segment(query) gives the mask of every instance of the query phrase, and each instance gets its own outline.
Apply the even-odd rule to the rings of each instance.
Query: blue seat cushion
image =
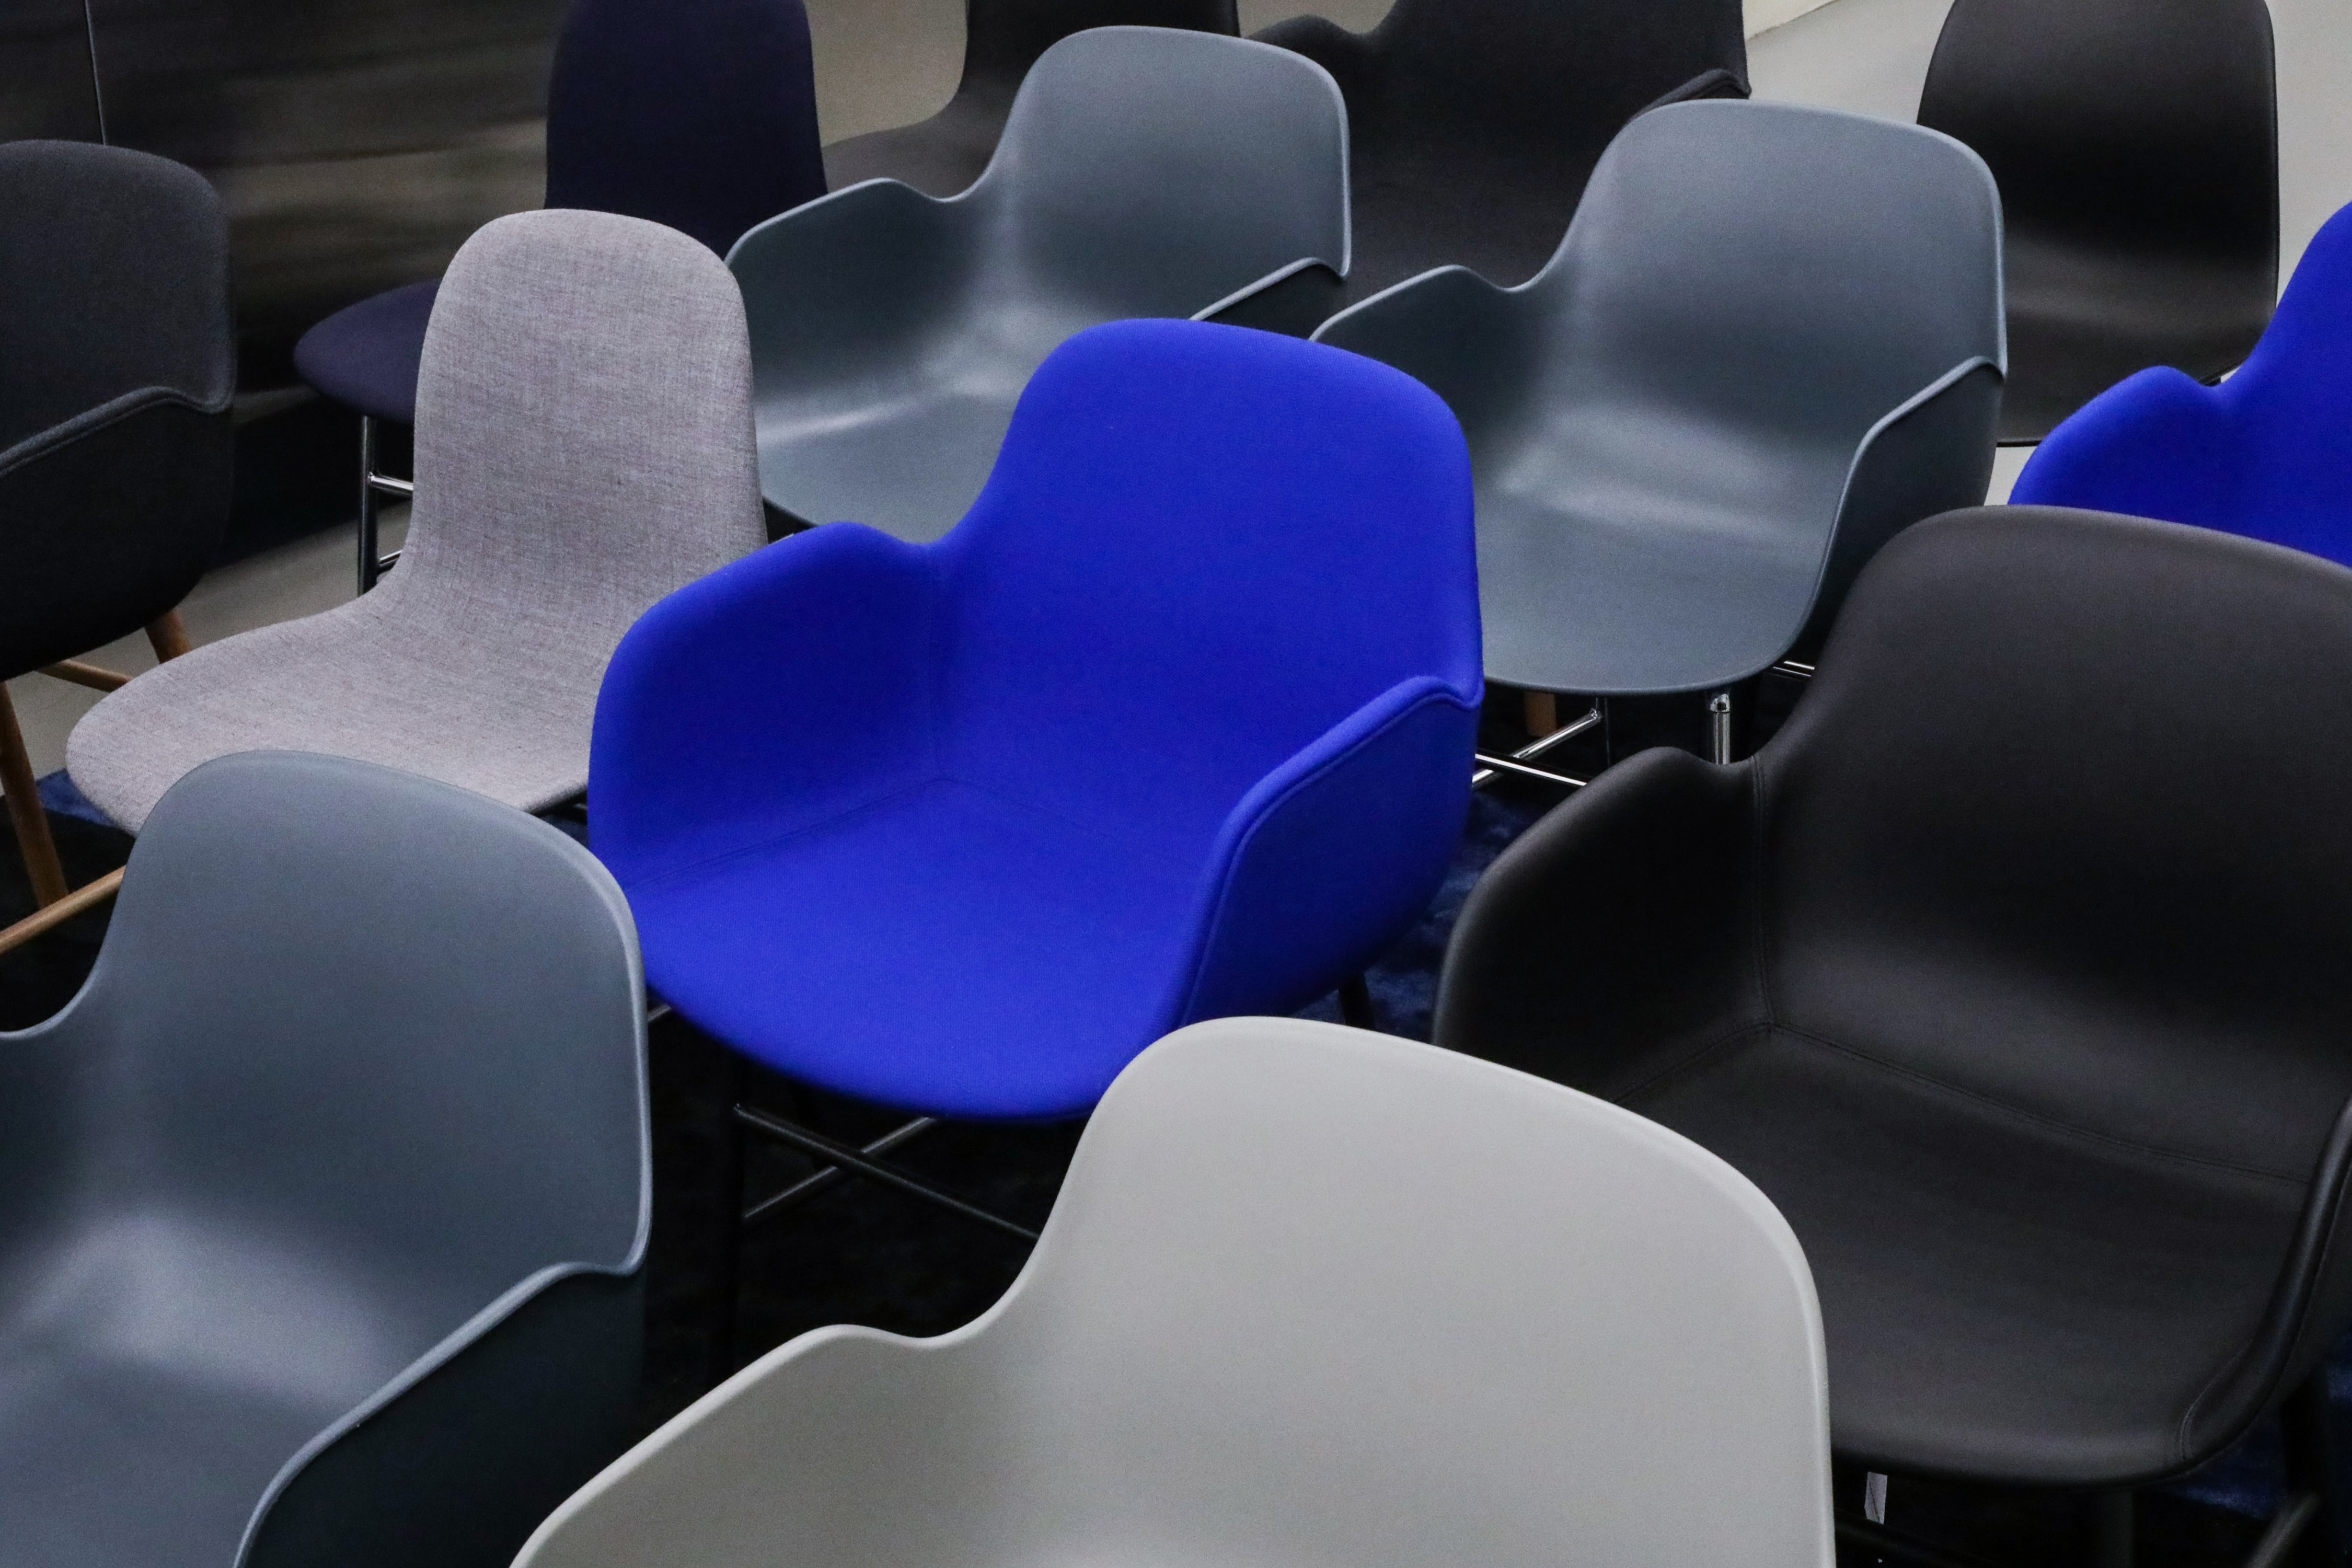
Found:
[[[299,374],[322,395],[372,417],[411,426],[415,423],[417,378],[426,328],[440,283],[437,279],[389,289],[338,311],[314,325],[298,342],[293,355]]]
[[[1139,1048],[1172,1024],[1197,917],[1206,847],[1110,838],[982,786],[934,778],[760,847],[630,887],[651,987],[709,1031],[798,1078],[865,1099],[940,1115],[1044,1120],[1085,1113]],[[887,984],[877,984],[877,954],[894,954]]]

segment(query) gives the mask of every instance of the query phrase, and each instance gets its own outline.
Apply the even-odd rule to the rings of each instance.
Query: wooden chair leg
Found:
[[[146,633],[159,662],[168,661],[190,651],[192,645],[177,610],[173,609],[165,612],[146,626]]]
[[[1556,693],[1530,689],[1523,692],[1524,720],[1531,739],[1539,739],[1552,733],[1560,727]]]
[[[68,885],[38,795],[37,785],[11,700],[0,683],[0,782],[37,904],[45,907],[63,900],[68,892]]]

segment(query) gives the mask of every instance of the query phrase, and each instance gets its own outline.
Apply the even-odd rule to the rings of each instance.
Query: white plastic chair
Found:
[[[1827,1568],[1832,1563],[1822,1341],[1811,1277],[1792,1233],[1767,1200],[1729,1165],[1674,1133],[1595,1099],[1435,1048],[1301,1020],[1239,1019],[1192,1026],[1149,1049],[1121,1075],[1095,1115],[1037,1250],[1003,1300],[968,1327],[929,1341],[838,1326],[804,1334],[747,1368],[625,1456],[541,1526],[517,1568],[1152,1564],[1542,1568]]]

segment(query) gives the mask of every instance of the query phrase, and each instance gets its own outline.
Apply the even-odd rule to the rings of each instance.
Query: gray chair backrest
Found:
[[[202,409],[223,407],[232,394],[235,371],[226,216],[217,196],[199,174],[171,160],[118,148],[72,142],[28,141],[0,144],[0,450],[125,394],[158,386],[173,390]]]
[[[166,1363],[190,1357],[259,1383],[289,1378],[324,1410],[362,1398],[530,1275],[561,1264],[633,1267],[645,1239],[649,1188],[642,990],[633,921],[612,877],[580,846],[521,812],[454,787],[369,763],[302,752],[244,752],[198,767],[164,796],[137,843],[104,946],[86,988],[62,1014],[0,1043],[0,1325],[70,1256],[89,1256],[93,1237],[204,1261],[184,1300],[122,1300],[121,1327]]]
[[[1077,1561],[1519,1568],[1570,1563],[1711,1568],[1831,1568],[1825,1363],[1812,1281],[1795,1238],[1770,1203],[1727,1163],[1652,1121],[1540,1080],[1418,1044],[1297,1020],[1227,1019],[1180,1030],[1130,1064],[1095,1113],[1041,1242],[1006,1298],[973,1324],[937,1340],[908,1341],[860,1329],[824,1329],[779,1349],[634,1450],[554,1514],[517,1562],[524,1568],[852,1563],[920,1567]]]
[[[1663,407],[1774,439],[1821,445],[1848,455],[1880,417],[1972,357],[2004,363],[1999,195],[1982,162],[1954,139],[1869,117],[1806,106],[1716,100],[1673,105],[1636,117],[1603,154],[1559,252],[1524,290],[1528,307],[1539,313],[1549,351],[1539,357],[1538,408],[1601,399],[1632,412]]]
[[[700,244],[664,226],[607,213],[549,209],[503,217],[479,230],[457,255],[441,286],[425,340],[418,387],[415,506],[401,565],[373,595],[425,639],[441,616],[462,626],[490,616],[529,625],[530,644],[603,658],[651,603],[764,543],[750,399],[750,353],[740,294],[723,263]]]
[[[1216,299],[1201,298],[1204,279],[1227,293],[1305,257],[1344,271],[1349,260],[1345,101],[1326,72],[1297,54],[1247,40],[1176,29],[1118,26],[1079,32],[1049,47],[1024,80],[993,157],[976,184],[958,199],[997,244],[1011,247],[992,283],[1105,301],[1121,315],[1192,315]]]

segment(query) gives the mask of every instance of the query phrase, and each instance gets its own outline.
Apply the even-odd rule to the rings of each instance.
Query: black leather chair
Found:
[[[991,159],[1021,83],[1030,68],[1050,46],[1076,32],[1097,26],[1126,25],[1162,26],[1234,36],[1238,31],[1235,0],[966,0],[966,45],[962,76],[953,97],[939,113],[918,123],[843,140],[824,150],[828,187],[836,192],[870,178],[893,178],[937,198],[954,195],[973,184]]]
[[[235,353],[225,212],[211,187],[191,169],[150,154],[84,142],[30,141],[0,145],[0,681],[39,670],[108,690],[128,679],[73,657],[145,627],[160,658],[188,646],[174,609],[215,557],[229,518]],[[68,892],[11,704],[0,686],[0,779],[37,904],[60,907]],[[7,946],[35,935],[39,927],[10,931]]]
[[[2004,395],[2002,440],[2035,442],[2086,400],[2135,372],[2163,363],[2209,382],[2242,363],[2262,333],[2275,303],[2278,255],[2278,165],[2272,28],[2263,0],[1955,0],[1941,31],[1923,91],[1917,121],[1970,144],[1994,170],[2006,213],[2010,376]]]
[[[1401,0],[1370,34],[1355,34],[1317,15],[1290,17],[1254,35],[1320,62],[1339,82],[1350,113],[1355,259],[1346,292],[1355,300],[1433,268],[1458,263],[1505,287],[1527,281],[1557,250],[1594,164],[1616,132],[1643,108],[1685,99],[1747,95],[1745,45],[1739,0]]]
[[[1437,1042],[1611,1098],[1692,1137],[1752,1177],[1791,1221],[1817,1278],[1827,1334],[1834,1447],[1870,1471],[2097,1491],[2106,1564],[2128,1560],[2129,1489],[2189,1471],[2284,1405],[2293,1489],[2273,1531],[2303,1539],[2301,1561],[2336,1561],[2320,1439],[2320,1362],[2352,1314],[2352,969],[2342,950],[2352,923],[2352,571],[2288,550],[2192,528],[2061,509],[2009,507],[1945,514],[1898,535],[1863,574],[1796,715],[1756,756],[1730,767],[1653,750],[1609,771],[1514,844],[1474,891],[1451,943],[1434,1024]],[[1840,1531],[1886,1550],[1885,1532],[1846,1519]]]

